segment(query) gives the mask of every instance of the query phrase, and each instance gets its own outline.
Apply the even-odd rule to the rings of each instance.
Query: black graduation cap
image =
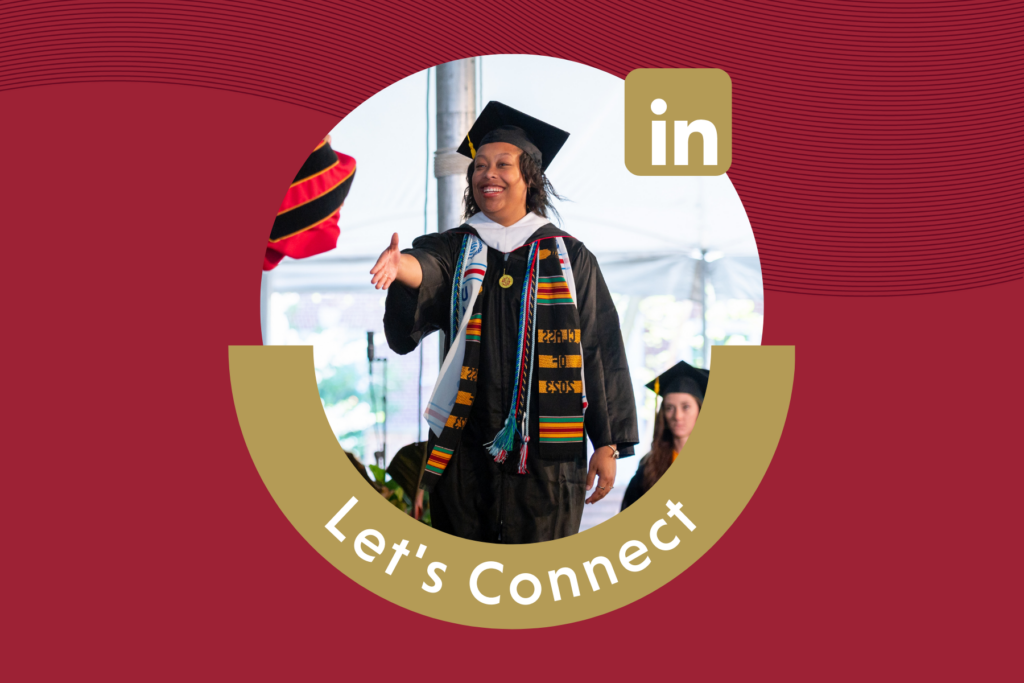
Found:
[[[548,124],[497,101],[491,101],[484,108],[458,149],[458,153],[470,158],[475,158],[476,150],[485,144],[496,142],[504,142],[515,145],[531,156],[540,166],[542,171],[546,169],[569,137],[569,133]]]
[[[651,382],[644,386],[663,397],[669,393],[687,393],[702,401],[706,392],[709,379],[709,371],[694,367],[685,362],[681,361]]]

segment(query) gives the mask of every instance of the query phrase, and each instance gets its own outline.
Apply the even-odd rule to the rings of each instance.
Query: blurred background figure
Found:
[[[630,482],[624,495],[621,510],[625,509],[641,497],[664,475],[668,468],[679,456],[695,426],[706,392],[709,379],[709,371],[694,367],[681,361],[646,386],[663,399],[656,416],[651,451],[641,459],[636,473]]]

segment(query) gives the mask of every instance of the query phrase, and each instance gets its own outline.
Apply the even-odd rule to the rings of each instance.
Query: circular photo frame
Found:
[[[343,573],[383,598],[421,614],[459,624],[498,628],[533,628],[569,623],[606,613],[645,596],[685,570],[723,535],[750,499],[766,471],[783,429],[793,382],[793,347],[713,346],[708,335],[708,291],[752,293],[763,302],[756,245],[740,201],[727,178],[633,177],[622,162],[622,81],[590,67],[544,57],[495,56],[486,68],[502,73],[495,98],[509,98],[535,114],[578,122],[578,135],[565,146],[561,186],[573,202],[557,204],[563,219],[599,256],[613,293],[623,291],[635,303],[645,296],[697,298],[703,322],[691,352],[701,368],[714,359],[715,376],[700,408],[700,426],[686,441],[686,451],[646,493],[617,515],[584,518],[583,532],[555,540],[519,545],[480,543],[440,532],[406,515],[369,485],[339,445],[341,434],[328,417],[318,381],[325,375],[310,346],[231,347],[229,354],[232,387],[240,425],[254,463],[276,503],[306,540]],[[274,277],[308,289],[308,274],[348,291],[375,245],[393,232],[425,233],[457,209],[437,199],[437,222],[428,224],[431,181],[428,176],[422,206],[422,228],[407,215],[420,210],[398,195],[385,197],[376,186],[346,206],[344,219],[338,222],[340,199],[322,211],[329,222],[311,214],[305,196],[293,199],[309,216],[281,210],[269,243],[265,271],[283,265]],[[328,136],[318,149],[329,172],[306,174],[337,194],[353,184],[356,157],[362,182],[383,178],[396,189],[409,186],[390,165],[417,144],[430,150],[430,75],[426,79],[427,123],[421,131],[405,125],[409,115],[402,81],[366,101],[332,131],[338,152],[331,150]],[[577,89],[572,106],[546,103],[543,96],[563,79]],[[643,427],[651,428],[648,418],[645,368],[633,381]],[[265,342],[274,344],[268,302],[272,288],[264,277],[261,316]],[[468,161],[451,150],[437,150],[434,167],[458,166],[463,179]],[[519,100],[530,84],[538,86],[524,106]],[[606,184],[618,189],[618,200],[610,200]],[[296,181],[288,196],[302,194],[303,187]],[[639,457],[621,461],[629,473]],[[423,356],[420,352],[419,385],[423,392]],[[761,340],[758,314],[753,344]],[[330,172],[338,175],[338,183],[323,181]],[[367,345],[373,366],[373,331]],[[324,297],[309,288],[316,304]]]

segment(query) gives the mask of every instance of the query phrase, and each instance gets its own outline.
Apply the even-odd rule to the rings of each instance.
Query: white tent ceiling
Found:
[[[563,229],[584,242],[597,257],[612,292],[636,295],[670,294],[689,299],[701,252],[708,254],[708,277],[718,298],[763,299],[755,240],[741,202],[727,176],[700,178],[635,176],[625,169],[623,131],[624,81],[585,65],[544,57],[505,55],[482,58],[482,102],[496,99],[571,132],[570,138],[547,172],[557,191],[569,200],[558,204]],[[369,290],[368,270],[396,231],[404,248],[425,231],[436,231],[436,188],[432,172],[434,105],[433,76],[428,103],[426,72],[418,73],[393,85],[366,101],[332,130],[332,146],[356,158],[358,171],[340,220],[341,233],[336,250],[305,260],[286,259],[271,275],[270,288],[279,291]]]

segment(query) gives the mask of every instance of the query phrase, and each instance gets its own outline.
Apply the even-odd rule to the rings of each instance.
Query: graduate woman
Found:
[[[678,457],[690,436],[702,407],[709,379],[709,372],[681,361],[646,386],[662,398],[662,404],[656,415],[651,451],[640,460],[636,473],[628,485],[624,495],[621,510],[625,509],[641,497],[659,480]]]
[[[430,491],[432,526],[448,533],[483,542],[527,543],[558,539],[578,532],[584,504],[599,502],[614,486],[617,457],[631,455],[638,440],[633,394],[616,311],[596,261],[583,244],[551,224],[553,190],[544,173],[569,134],[502,104],[491,101],[480,115],[458,151],[468,157],[465,223],[448,231],[417,238],[411,249],[400,252],[396,234],[371,271],[373,284],[388,291],[383,327],[390,347],[401,355],[412,351],[429,332],[444,331],[446,355],[425,415],[431,429],[422,487]],[[585,435],[596,448],[588,468]]]

